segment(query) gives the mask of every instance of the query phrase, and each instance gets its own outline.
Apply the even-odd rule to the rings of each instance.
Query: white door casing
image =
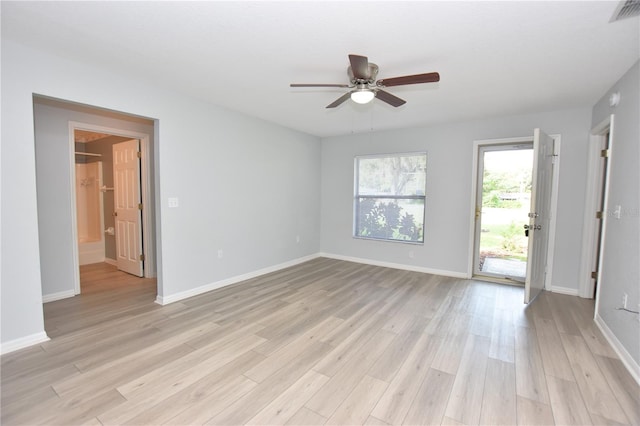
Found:
[[[551,217],[552,185],[553,181],[554,139],[539,129],[535,129],[533,142],[534,156],[529,231],[528,251],[529,255],[525,285],[525,294],[524,303],[530,303],[543,290],[545,286]]]
[[[113,145],[114,206],[116,238],[116,257],[118,269],[131,274],[141,277],[143,276],[142,245],[142,221],[140,205],[141,200],[140,177],[139,140],[134,139]]]

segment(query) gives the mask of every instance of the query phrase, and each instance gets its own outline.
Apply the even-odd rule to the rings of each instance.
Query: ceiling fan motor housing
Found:
[[[370,62],[368,63],[369,75],[369,79],[358,79],[355,77],[351,66],[349,66],[347,70],[350,82],[355,85],[363,84],[373,84],[376,79],[379,69],[378,65]]]

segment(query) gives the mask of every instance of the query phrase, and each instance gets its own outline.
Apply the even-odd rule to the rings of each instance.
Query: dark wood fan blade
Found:
[[[351,94],[352,93],[348,92],[336,100],[332,103],[326,106],[326,108],[334,108],[340,105],[349,99]]]
[[[353,74],[356,80],[357,79],[367,80],[371,78],[369,69],[368,58],[364,56],[350,54],[349,58]]]
[[[350,87],[349,85],[345,84],[290,84],[290,87],[335,87],[346,88]]]
[[[413,75],[392,78],[382,79],[377,81],[376,85],[383,87],[387,87],[403,85],[426,83],[438,82],[440,79],[439,73],[435,72],[431,72],[433,73],[428,73]]]
[[[376,95],[377,98],[395,107],[398,107],[406,103],[406,101],[388,92],[381,90],[377,90]]]

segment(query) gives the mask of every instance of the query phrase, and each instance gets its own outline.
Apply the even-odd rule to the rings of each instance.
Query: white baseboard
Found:
[[[103,262],[113,266],[117,266],[117,261],[114,259],[110,259],[112,258],[105,257]]]
[[[622,344],[611,330],[606,324],[600,315],[596,314],[594,321],[616,353],[629,372],[638,384],[640,385],[640,366],[627,351]]]
[[[466,272],[462,272],[443,270],[423,267],[375,260],[369,259],[346,256],[328,253],[320,253],[319,256],[333,259],[365,264],[403,270],[411,271],[450,277],[467,279],[468,277]]]
[[[47,303],[50,302],[67,298],[74,297],[75,295],[75,291],[73,290],[68,290],[66,291],[60,292],[44,295],[42,297],[43,303]]]
[[[192,289],[166,296],[157,296],[155,302],[161,305],[165,305],[227,286],[273,272],[300,264],[321,257],[317,254],[310,255],[300,258],[251,272],[208,284]]]
[[[37,333],[27,336],[10,341],[1,343],[0,353],[4,354],[15,351],[37,344],[51,340],[44,331],[43,332]]]
[[[580,294],[579,293],[578,289],[569,288],[557,286],[551,286],[550,292],[574,296],[578,296]]]

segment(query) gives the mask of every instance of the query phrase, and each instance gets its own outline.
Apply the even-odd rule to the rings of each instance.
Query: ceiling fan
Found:
[[[406,101],[382,89],[386,87],[414,84],[438,82],[440,79],[439,73],[435,72],[376,80],[379,68],[376,64],[368,62],[368,57],[364,56],[349,54],[350,65],[347,70],[350,82],[350,84],[290,84],[290,87],[331,87],[348,88],[352,89],[330,104],[325,108],[335,108],[350,99],[357,103],[364,104],[370,102],[375,97],[395,107],[398,107],[406,103]]]

